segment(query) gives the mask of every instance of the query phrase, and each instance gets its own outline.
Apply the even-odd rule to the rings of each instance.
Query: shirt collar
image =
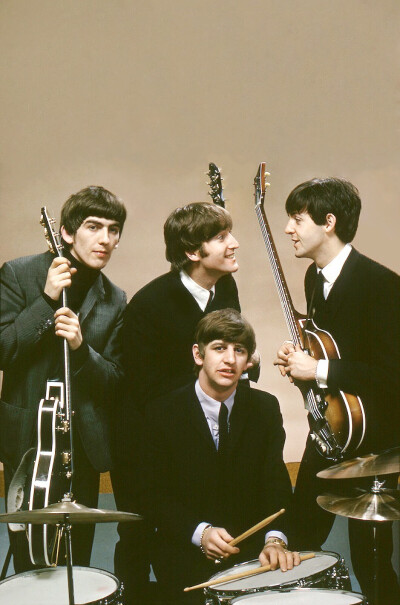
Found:
[[[215,400],[206,394],[201,387],[198,379],[195,384],[195,388],[196,394],[203,410],[205,416],[211,418],[213,421],[218,422],[218,419],[221,403],[220,401]],[[228,410],[228,420],[229,418],[233,407],[236,389],[224,402]]]
[[[180,273],[180,277],[181,281],[184,286],[190,293],[195,299],[202,311],[204,311],[208,302],[210,293],[211,290],[215,295],[215,285],[209,290],[205,289],[192,279],[185,271],[181,270]]]
[[[352,249],[351,244],[347,243],[342,249],[336,257],[325,266],[322,270],[317,268],[318,273],[322,272],[324,278],[329,284],[333,284],[338,277],[342,269],[344,264],[348,257]]]

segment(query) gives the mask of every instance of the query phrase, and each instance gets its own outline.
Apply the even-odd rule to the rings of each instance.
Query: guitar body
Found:
[[[47,382],[46,399],[41,400],[38,411],[38,441],[29,499],[29,510],[45,508],[50,504],[60,501],[69,488],[68,473],[68,465],[70,461],[68,429],[65,424],[64,391],[64,384],[57,382]],[[54,525],[36,525],[28,524],[28,533],[29,549],[31,561],[36,565],[52,566],[56,564],[57,558],[59,531],[58,527]]]
[[[303,395],[306,409],[308,409],[311,396],[309,392],[311,389],[318,407],[328,424],[340,451],[340,458],[346,451],[355,451],[361,444],[365,435],[365,415],[362,402],[358,396],[340,391],[330,391],[326,389],[319,389],[314,381],[302,384],[296,383]],[[302,348],[317,360],[327,360],[340,359],[340,354],[336,343],[330,333],[318,328],[313,320],[309,320],[304,316],[296,313],[299,330],[302,340]]]
[[[303,395],[305,407],[309,413],[310,435],[313,440],[318,451],[327,459],[338,461],[347,453],[356,451],[362,443],[365,435],[366,418],[362,402],[358,396],[341,391],[333,392],[318,387],[316,381],[305,382],[295,381]],[[279,259],[264,209],[265,190],[267,185],[265,178],[265,163],[261,163],[254,182],[255,186],[256,213],[259,221],[285,318],[294,345],[299,345],[304,351],[318,360],[329,360],[340,359],[340,354],[336,343],[332,336],[327,332],[318,328],[312,319],[299,314],[294,308]]]

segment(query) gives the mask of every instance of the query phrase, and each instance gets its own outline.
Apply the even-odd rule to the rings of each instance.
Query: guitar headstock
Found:
[[[254,179],[255,193],[255,202],[256,206],[263,206],[264,204],[265,194],[266,188],[270,186],[270,183],[266,181],[266,177],[271,175],[270,173],[265,171],[266,163],[262,162],[259,166],[257,173]]]
[[[207,173],[211,181],[207,184],[210,186],[210,190],[209,194],[212,198],[215,204],[225,208],[225,201],[223,193],[222,180],[220,169],[213,163],[209,163],[209,172]]]
[[[54,218],[50,218],[47,211],[47,207],[41,207],[41,214],[40,223],[43,227],[45,236],[50,252],[58,256],[62,256],[63,247],[61,241],[61,235],[54,228],[56,221]]]

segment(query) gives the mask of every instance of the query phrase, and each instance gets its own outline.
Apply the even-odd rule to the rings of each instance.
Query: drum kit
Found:
[[[70,605],[75,605],[75,593],[78,603],[89,603],[99,605],[119,605],[123,602],[121,585],[116,577],[106,571],[72,566],[71,537],[71,525],[85,523],[136,521],[142,519],[140,515],[117,511],[92,509],[71,501],[65,500],[42,509],[0,514],[0,523],[60,524],[63,528],[66,544],[67,574],[64,567],[45,568],[14,575],[0,582],[0,602],[8,602],[17,605],[52,605],[65,601],[59,596],[68,591]],[[244,562],[211,577],[213,584],[205,589],[205,605],[320,605],[366,605],[367,601],[363,594],[352,592],[347,568],[338,554],[331,552],[317,552],[312,558],[303,553],[304,559],[300,565],[286,572],[283,584],[280,570],[270,571],[229,581],[229,576],[258,569],[259,561]],[[358,490],[357,495],[349,496],[330,494],[321,495],[317,499],[318,504],[327,511],[344,516],[373,522],[376,530],[376,524],[386,521],[400,520],[400,491],[385,489],[378,476],[400,473],[400,447],[380,454],[363,456],[334,465],[319,473],[318,477],[330,479],[352,479],[362,477],[374,477],[369,491]],[[374,546],[375,569],[377,570],[376,542]],[[215,583],[222,575],[225,581]],[[377,574],[374,578],[377,585]]]
[[[122,595],[123,589],[118,579],[110,573],[103,570],[73,566],[72,560],[71,525],[87,523],[124,522],[141,520],[142,516],[132,513],[110,510],[90,508],[72,501],[65,497],[62,501],[41,509],[16,511],[18,512],[0,514],[0,522],[8,523],[39,524],[57,525],[61,526],[65,537],[66,557],[67,567],[49,567],[30,571],[11,576],[0,582],[0,603],[11,603],[15,605],[54,605],[68,602],[63,596],[68,593],[69,605],[81,604],[114,605],[122,605]]]
[[[355,604],[366,605],[367,601],[364,595],[352,591],[347,568],[338,554],[324,551],[315,553],[315,557],[303,561],[299,566],[285,572],[283,584],[280,570],[266,572],[209,586],[205,589],[206,605],[321,605],[350,605]],[[343,516],[374,522],[374,559],[375,565],[374,586],[377,587],[376,523],[400,520],[400,491],[383,488],[384,482],[379,480],[380,476],[400,473],[400,447],[376,455],[369,455],[342,462],[318,473],[319,477],[329,479],[351,479],[363,477],[373,477],[370,490],[358,490],[355,495],[349,496],[330,494],[321,495],[317,499],[319,506],[330,512]],[[214,575],[211,580],[259,568],[259,562],[255,560],[237,565],[229,569]],[[384,605],[379,602],[375,593],[375,605]]]

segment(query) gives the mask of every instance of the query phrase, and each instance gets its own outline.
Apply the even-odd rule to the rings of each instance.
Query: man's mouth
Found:
[[[224,256],[229,259],[235,260],[236,256],[235,258],[235,253],[231,253],[231,254]]]
[[[219,373],[228,375],[230,376],[235,375],[235,370],[234,370],[230,368],[224,368],[217,371],[219,372]]]

